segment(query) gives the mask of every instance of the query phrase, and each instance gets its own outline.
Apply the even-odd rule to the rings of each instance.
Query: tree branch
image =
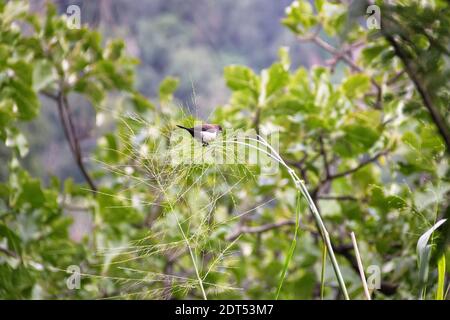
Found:
[[[233,233],[226,238],[227,241],[233,241],[243,234],[256,234],[279,228],[285,226],[291,225],[295,225],[295,221],[291,220],[285,220],[278,222],[274,223],[270,223],[259,226],[251,227],[245,226],[241,226]]]
[[[344,61],[354,72],[362,73],[363,71],[352,59],[348,54],[353,48],[361,45],[358,43],[345,49],[341,51],[331,45],[327,42],[322,39],[318,36],[318,32],[314,32],[312,35],[304,37],[298,37],[299,40],[304,41],[310,41],[314,43],[326,51],[333,55],[332,63],[332,67],[337,64],[338,61]],[[375,108],[381,109],[382,99],[382,88],[371,76],[370,80],[373,86],[375,87],[377,99],[376,98]]]
[[[11,257],[18,258],[18,256],[15,252],[3,247],[0,247],[0,252],[2,252]]]
[[[421,82],[413,64],[401,47],[397,42],[392,35],[383,32],[386,39],[391,45],[394,49],[395,54],[402,62],[404,66],[406,72],[414,84],[425,106],[428,110],[431,117],[437,128],[447,147],[447,152],[450,153],[450,132],[445,122],[438,109],[434,104],[430,95],[426,89],[424,84]]]
[[[84,178],[90,187],[95,197],[97,190],[96,185],[84,166],[80,144],[76,134],[75,127],[72,120],[67,99],[61,90],[57,95],[47,92],[41,92],[46,96],[54,100],[57,105],[58,113],[65,137],[68,142],[69,147],[77,165],[81,172]]]
[[[322,135],[319,136],[320,149],[320,153],[322,157],[324,165],[325,170],[326,178],[327,179],[331,176],[329,164],[326,153]]]
[[[329,200],[346,201],[358,201],[358,198],[348,195],[322,195],[317,197],[318,200]]]
[[[359,170],[369,164],[375,162],[379,158],[389,153],[391,151],[389,150],[384,150],[369,158],[365,160],[360,162],[357,166],[348,170],[334,174],[330,174],[329,179],[324,180],[323,183],[328,181],[325,180],[331,180],[346,176],[351,174]]]

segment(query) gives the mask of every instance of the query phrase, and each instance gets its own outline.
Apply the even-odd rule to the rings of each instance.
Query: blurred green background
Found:
[[[0,299],[365,299],[368,294],[375,299],[448,299],[450,188],[449,152],[450,86],[450,7],[448,1],[375,1],[377,6],[368,11],[370,1],[265,1],[255,0],[135,1],[113,0],[89,1],[0,1]],[[171,157],[179,148],[191,147],[201,153],[236,155],[219,141],[205,148],[192,139],[180,140],[186,132],[174,128],[179,124],[187,126],[197,121],[219,123],[226,129],[223,138],[233,140],[240,131],[256,139],[255,132],[278,142],[276,147],[286,166],[268,175],[263,164],[172,164]],[[370,291],[365,293],[350,232],[355,232]],[[72,28],[71,4],[80,8],[81,28]],[[379,28],[370,29],[367,22],[376,17],[380,12]],[[290,178],[299,177],[312,198],[305,198],[307,192]]]

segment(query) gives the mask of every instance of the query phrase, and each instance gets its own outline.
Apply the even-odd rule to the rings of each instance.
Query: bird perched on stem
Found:
[[[187,131],[191,134],[192,137],[199,141],[204,145],[202,146],[207,146],[210,142],[216,139],[219,133],[223,131],[221,126],[216,124],[203,124],[191,128],[183,127],[185,126],[178,125],[176,126]]]

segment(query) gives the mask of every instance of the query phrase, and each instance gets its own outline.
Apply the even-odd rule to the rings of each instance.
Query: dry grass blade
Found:
[[[358,247],[355,234],[354,232],[351,232],[351,237],[354,249],[357,262],[360,275],[363,286],[364,292],[367,300],[371,300],[370,292],[369,291],[366,278],[364,272],[364,268],[362,262],[362,261]]]

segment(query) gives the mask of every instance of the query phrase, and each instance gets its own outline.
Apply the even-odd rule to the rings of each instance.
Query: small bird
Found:
[[[190,128],[189,128],[179,125],[176,126],[183,129],[184,129],[190,133],[192,137],[196,139],[201,142],[203,146],[208,146],[209,142],[210,142],[216,139],[219,133],[223,131],[221,126],[216,124],[203,124]]]

